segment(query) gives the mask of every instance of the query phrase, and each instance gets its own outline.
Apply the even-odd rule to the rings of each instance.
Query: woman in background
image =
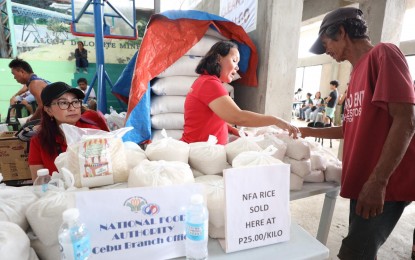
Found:
[[[217,136],[218,144],[228,144],[228,132],[238,136],[238,131],[230,125],[250,127],[257,127],[274,125],[289,132],[296,139],[299,129],[282,119],[269,115],[260,114],[240,109],[228,94],[222,83],[230,83],[235,77],[239,68],[238,63],[240,59],[239,52],[236,44],[230,41],[222,41],[213,45],[206,55],[197,66],[196,71],[200,75],[193,84],[186,98],[184,116],[184,132],[181,140],[190,143],[207,141],[209,135]]]

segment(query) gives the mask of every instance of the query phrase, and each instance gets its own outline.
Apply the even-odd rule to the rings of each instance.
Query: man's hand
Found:
[[[370,218],[375,217],[383,212],[383,208],[386,190],[386,183],[379,182],[374,178],[369,178],[367,182],[363,186],[358,198],[356,208],[356,214],[366,219]]]

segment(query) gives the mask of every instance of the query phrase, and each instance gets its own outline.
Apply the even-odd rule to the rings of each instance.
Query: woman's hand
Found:
[[[281,119],[280,118],[280,123],[276,126],[280,127],[280,128],[288,131],[290,136],[291,136],[295,139],[297,139],[301,134],[298,128],[295,126],[289,123],[288,122]]]

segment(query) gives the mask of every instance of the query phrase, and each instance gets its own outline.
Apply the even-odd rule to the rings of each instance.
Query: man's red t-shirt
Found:
[[[58,171],[54,162],[59,153],[57,153],[51,156],[46,151],[42,149],[42,145],[40,140],[37,135],[31,138],[30,143],[29,157],[28,159],[29,165],[42,165],[49,170],[50,175],[54,171]],[[82,114],[82,119],[78,121],[75,125],[80,128],[87,128],[98,129],[102,130],[109,131],[104,119],[100,118],[96,111],[88,110]],[[66,152],[67,146],[63,138],[57,138],[56,142],[60,147],[61,152]]]
[[[218,144],[227,144],[228,140],[228,130],[227,123],[215,114],[209,107],[209,103],[218,98],[229,94],[218,77],[210,75],[201,75],[194,82],[186,98],[184,108],[184,131],[181,140],[188,143],[199,142],[204,142],[208,140],[209,135],[213,135],[217,137],[218,141]]]
[[[388,111],[388,103],[406,103],[415,104],[414,86],[404,56],[395,45],[381,43],[376,46],[356,63],[351,74],[345,105],[343,130],[344,134],[344,142],[343,165],[341,197],[357,199],[362,187],[372,172],[379,159],[393,120]],[[385,201],[415,201],[415,141],[412,140],[403,159],[389,180],[386,191]]]

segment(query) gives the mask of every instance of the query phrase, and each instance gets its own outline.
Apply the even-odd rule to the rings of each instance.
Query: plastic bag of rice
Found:
[[[162,160],[169,161],[179,161],[187,164],[189,159],[189,152],[190,148],[188,144],[182,141],[176,140],[170,137],[168,137],[164,130],[161,134],[165,137],[161,139],[149,144],[145,149],[145,153],[149,161],[155,161]]]
[[[130,170],[137,166],[140,162],[148,158],[147,157],[143,149],[137,144],[133,142],[129,141],[123,143],[126,157],[126,159],[128,166],[128,170]]]
[[[287,144],[283,141],[278,138],[274,135],[270,133],[266,133],[261,136],[263,136],[263,140],[262,141],[258,141],[257,144],[263,149],[264,149],[271,145],[278,149],[276,151],[273,155],[273,157],[282,161],[286,153],[287,149]]]
[[[44,245],[39,239],[33,239],[35,240],[30,240],[31,247],[32,247],[41,260],[56,260],[61,258],[60,250],[60,246],[59,243],[49,246]]]
[[[291,165],[290,172],[295,174],[302,178],[310,174],[311,170],[311,166],[310,159],[308,159],[298,160],[287,157],[285,157],[283,161],[286,163]]]
[[[25,214],[27,207],[39,199],[31,190],[22,187],[20,188],[5,186],[0,188],[0,221],[9,221],[14,223],[20,226],[20,228],[26,231],[29,225]]]
[[[209,213],[209,227],[214,226],[216,230],[221,229],[223,232],[213,232],[211,235],[211,229],[209,228],[209,236],[216,238],[224,238],[225,220],[224,210],[225,208],[225,199],[224,182],[223,177],[215,175],[205,175],[207,176],[202,176],[195,179],[195,183],[202,183],[205,187],[205,193],[207,200],[207,206]],[[223,233],[223,236],[220,236],[220,233]]]
[[[128,180],[128,187],[151,187],[166,186],[175,184],[179,184],[194,183],[194,177],[189,165],[185,163],[177,161],[163,161],[165,160],[155,161],[143,160],[140,164],[133,169],[130,174]]]
[[[282,161],[275,158],[273,156],[277,149],[274,146],[270,145],[270,146],[265,149],[266,150],[258,151],[249,151],[243,152],[236,156],[233,161],[232,166],[234,168],[249,167],[253,166],[266,165],[279,164],[283,163]]]
[[[250,151],[259,151],[264,150],[256,143],[264,138],[262,137],[248,136],[247,137],[242,127],[240,131],[240,135],[241,137],[236,140],[225,145],[225,149],[228,163],[232,165],[234,163],[232,163],[235,157],[239,154],[243,152]]]
[[[42,197],[35,202],[30,205],[27,209],[26,214],[27,219],[33,231],[42,243],[46,245],[46,246],[50,246],[58,243],[58,235],[59,228],[62,223],[62,214],[66,209],[75,207],[75,192],[49,192],[43,197]]]
[[[31,258],[31,252],[30,243],[29,239],[26,234],[17,224],[10,222],[0,221],[0,259],[9,260],[26,260],[37,259],[35,258]]]
[[[217,145],[217,137],[210,135],[207,142],[198,142],[189,144],[190,149],[189,154],[189,165],[193,168],[203,173],[208,175],[219,174],[223,172],[228,166],[225,149],[223,145]]]

